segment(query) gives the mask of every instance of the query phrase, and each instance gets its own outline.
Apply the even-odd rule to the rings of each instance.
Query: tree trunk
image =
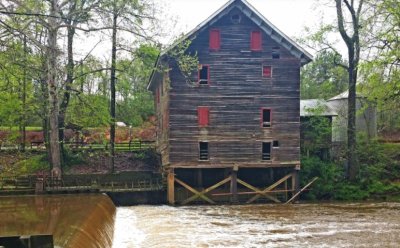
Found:
[[[355,7],[354,1],[349,2],[345,0],[335,0],[336,4],[337,17],[338,21],[338,28],[341,36],[347,47],[349,64],[348,69],[349,90],[348,97],[348,118],[347,143],[348,173],[349,180],[354,181],[358,175],[359,167],[356,154],[356,86],[359,60],[360,56],[360,52],[359,31],[361,27],[359,24],[359,20],[364,0],[359,1],[357,10]],[[344,18],[342,6],[343,2],[351,16],[352,34],[349,35],[345,27],[349,25]]]
[[[348,172],[348,176],[351,181],[355,180],[358,173],[358,166],[356,154],[356,90],[357,70],[352,60],[354,60],[354,53],[349,52],[349,67],[348,71],[349,75],[349,82],[348,105],[348,128],[347,133],[348,137],[347,142]]]
[[[49,123],[50,128],[49,133],[50,159],[52,167],[52,175],[57,178],[61,178],[61,163],[60,154],[58,120],[59,109],[58,102],[58,96],[56,80],[57,80],[56,74],[58,53],[57,46],[57,34],[58,30],[56,21],[54,17],[49,17],[48,41],[47,54],[47,80],[49,103],[48,111]],[[57,8],[57,0],[52,0],[50,10],[50,16],[57,16],[58,12],[56,8]]]
[[[25,151],[26,135],[26,94],[27,74],[26,69],[25,67],[23,74],[23,78],[22,97],[22,107],[21,126],[21,133],[22,137],[21,146],[21,151]],[[24,36],[23,44],[24,60],[24,64],[26,68],[27,66],[27,43],[26,36]]]
[[[115,112],[115,102],[116,94],[115,90],[116,78],[116,47],[117,25],[117,17],[116,8],[114,8],[113,18],[112,41],[112,47],[111,70],[111,75],[110,88],[111,92],[110,113],[111,117],[110,132],[110,142],[111,162],[111,172],[114,173],[115,168]]]
[[[58,116],[59,124],[59,130],[60,150],[64,158],[64,143],[65,117],[68,106],[69,105],[72,86],[74,74],[74,70],[73,49],[73,41],[75,33],[75,27],[68,27],[67,30],[67,73],[63,98],[60,105],[59,118]]]

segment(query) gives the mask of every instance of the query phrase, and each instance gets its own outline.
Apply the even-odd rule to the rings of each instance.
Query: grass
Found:
[[[0,160],[0,164],[2,165],[0,173],[0,177],[21,176],[34,174],[39,171],[45,170],[49,170],[50,166],[47,160],[47,154],[42,152],[38,153],[39,152],[34,153],[26,152],[28,153],[12,152],[14,153],[8,152],[2,152],[0,155],[1,156]]]
[[[0,131],[19,131],[19,127],[15,126],[10,127],[4,126],[0,126]],[[26,131],[42,131],[42,127],[28,126],[26,127]]]

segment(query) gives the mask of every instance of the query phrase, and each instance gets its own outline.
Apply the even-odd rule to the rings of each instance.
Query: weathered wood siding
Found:
[[[190,50],[197,51],[200,64],[209,64],[210,74],[210,85],[193,86],[187,85],[178,68],[173,67],[170,73],[171,86],[169,104],[169,154],[168,161],[172,167],[230,167],[234,164],[244,167],[266,167],[293,166],[300,163],[300,117],[299,108],[300,60],[291,55],[286,49],[280,47],[280,59],[272,59],[272,49],[280,46],[263,32],[262,39],[262,52],[250,52],[250,37],[251,31],[260,29],[250,20],[241,14],[241,24],[232,24],[229,14],[210,27],[198,34],[191,44]],[[209,31],[213,27],[221,30],[221,50],[213,52],[209,52]],[[210,106],[210,126],[202,128],[198,128],[197,111],[197,106]],[[275,140],[279,141],[280,148],[272,148],[272,161],[265,161],[261,160],[262,142],[271,142]],[[261,108],[270,108],[272,112],[272,128],[261,128]],[[209,161],[199,161],[199,141],[209,141]],[[262,78],[262,65],[272,65],[272,78]],[[197,82],[197,71],[193,76],[192,80]]]
[[[155,110],[157,119],[156,134],[156,143],[157,150],[161,155],[162,164],[164,165],[168,164],[169,160],[169,86],[170,84],[169,79],[169,75],[167,72],[163,73],[158,72],[154,79],[156,82],[153,89],[154,97]]]

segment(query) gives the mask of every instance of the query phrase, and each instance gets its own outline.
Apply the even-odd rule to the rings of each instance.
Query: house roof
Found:
[[[349,95],[349,91],[347,90],[343,92],[338,95],[333,97],[326,101],[330,101],[343,99],[347,99]],[[357,98],[363,98],[365,97],[361,94],[357,92],[356,95]]]
[[[300,103],[300,117],[317,116],[336,116],[338,115],[334,107],[328,102],[324,100],[320,99],[310,99],[306,100],[301,100]]]
[[[260,28],[274,40],[289,51],[292,55],[300,59],[302,65],[309,63],[312,59],[312,55],[302,48],[294,41],[287,36],[275,26],[259,12],[249,3],[245,0],[230,0],[220,8],[208,18],[201,23],[191,31],[176,41],[170,46],[168,48],[161,52],[156,64],[157,67],[161,57],[165,55],[172,49],[184,40],[193,38],[197,33],[202,31],[212,25],[232,10],[232,9],[237,8],[245,15],[257,24]],[[154,70],[149,82],[148,89],[151,87],[151,83],[154,75]]]

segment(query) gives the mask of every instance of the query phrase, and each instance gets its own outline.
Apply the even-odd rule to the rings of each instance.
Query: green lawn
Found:
[[[0,126],[0,131],[19,131],[19,127],[15,126],[12,127]],[[40,127],[28,126],[27,128],[26,126],[26,131],[42,131],[42,127]]]

